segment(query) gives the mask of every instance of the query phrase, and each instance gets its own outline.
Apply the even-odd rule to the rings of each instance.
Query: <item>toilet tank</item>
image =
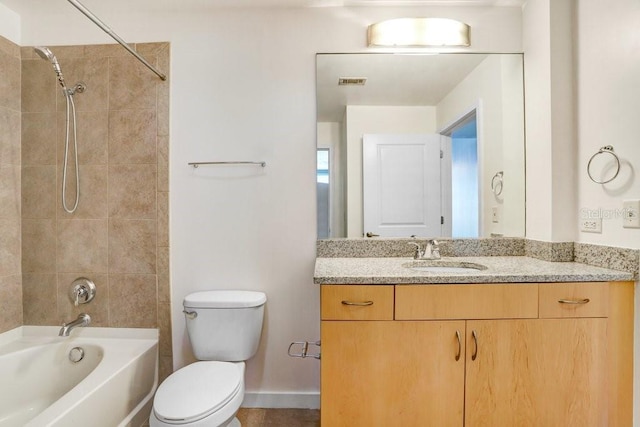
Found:
[[[266,300],[266,296],[263,292],[232,290],[215,290],[192,293],[186,296],[183,303],[186,320],[187,331],[195,357],[199,360],[230,361],[244,361],[250,358],[256,353],[261,335]]]

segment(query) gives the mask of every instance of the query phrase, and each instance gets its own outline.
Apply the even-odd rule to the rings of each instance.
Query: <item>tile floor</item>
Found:
[[[241,423],[242,427],[320,427],[320,414],[319,410],[307,409],[272,409],[250,408],[241,408],[238,413],[237,417]]]

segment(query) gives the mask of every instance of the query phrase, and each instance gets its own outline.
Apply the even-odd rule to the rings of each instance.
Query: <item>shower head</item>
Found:
[[[48,47],[42,46],[37,46],[33,48],[35,51],[42,59],[47,60],[52,64],[57,76],[59,82],[62,87],[65,91],[67,90],[62,73],[60,66],[57,59]]]

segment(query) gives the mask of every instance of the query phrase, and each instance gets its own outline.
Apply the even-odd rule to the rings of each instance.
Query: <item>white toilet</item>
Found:
[[[235,416],[244,398],[244,379],[245,361],[252,357],[257,350],[261,334],[266,296],[263,292],[247,291],[205,291],[190,294],[186,296],[183,303],[188,333],[194,354],[199,361],[184,367],[171,374],[157,389],[149,422],[151,427],[159,426],[238,427],[240,423]]]

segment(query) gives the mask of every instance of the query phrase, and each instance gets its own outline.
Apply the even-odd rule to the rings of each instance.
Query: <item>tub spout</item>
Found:
[[[72,329],[79,327],[85,327],[89,325],[91,320],[90,316],[85,313],[81,313],[76,320],[69,323],[63,323],[62,327],[59,332],[59,336],[68,337]]]

